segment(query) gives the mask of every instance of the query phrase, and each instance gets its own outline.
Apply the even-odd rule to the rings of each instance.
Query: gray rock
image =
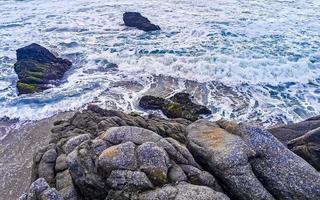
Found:
[[[217,192],[208,187],[202,186],[198,186],[186,183],[181,183],[175,186],[168,185],[158,189],[146,192],[141,193],[137,199],[142,200],[191,200],[189,199],[196,200],[229,200],[229,198],[225,195],[223,193]]]
[[[300,137],[299,137],[288,142],[288,148],[295,153],[301,157],[314,167],[316,169],[320,172],[320,127],[318,128],[313,130]]]
[[[320,127],[320,116],[316,116],[308,119],[304,121],[292,124],[283,125],[275,127],[273,127],[267,130],[271,133],[279,140],[285,145],[290,141],[305,134],[310,131],[319,127]]]
[[[92,145],[91,145],[95,152],[98,157],[105,149],[106,149],[112,145],[107,144],[107,142],[101,139],[95,139],[91,141],[92,143]]]
[[[153,187],[153,186],[149,179],[147,177],[145,173],[139,171],[119,170],[113,170],[107,180],[107,184],[113,189],[117,190],[121,190],[126,189],[132,191],[138,190],[141,191],[154,188]]]
[[[78,200],[82,199],[73,185],[71,185],[69,186],[64,188],[60,190],[59,189],[59,194],[61,195],[64,200]]]
[[[59,191],[64,188],[69,187],[67,186],[73,185],[72,178],[69,172],[69,170],[65,170],[65,171],[60,172],[56,174],[56,189]]]
[[[231,132],[241,137],[246,144],[256,151],[257,156],[250,161],[256,175],[268,190],[278,199],[318,199],[320,195],[320,175],[316,170],[300,157],[296,155],[288,149],[270,133],[262,129],[244,124],[237,125],[222,120],[219,124]]]
[[[107,174],[116,169],[129,170],[135,170],[138,166],[137,159],[135,154],[135,150],[136,146],[134,143],[130,142],[126,142],[118,145],[113,146],[108,148],[102,152],[98,159],[98,161],[100,168],[104,170]]]
[[[44,178],[39,178],[31,184],[30,188],[30,192],[33,193],[37,194],[37,195],[41,193],[47,189],[50,188],[50,187]]]
[[[221,180],[225,189],[229,195],[237,199],[274,199],[271,194],[267,191],[256,177],[249,163],[248,158],[254,156],[255,152],[250,149],[241,139],[240,137],[229,133],[219,127],[216,123],[212,123],[206,120],[198,120],[187,127],[187,134],[188,144],[194,156],[206,166],[208,167],[208,170]]]
[[[169,168],[168,176],[171,181],[171,182],[175,183],[178,182],[187,181],[187,177],[186,175],[179,165],[175,164],[173,165]]]
[[[55,167],[55,171],[58,172],[62,171],[66,169],[67,169],[66,156],[65,154],[62,154],[58,156],[56,160]]]
[[[170,158],[170,159],[174,160],[177,164],[181,164],[192,165],[196,167],[200,167],[199,166],[194,159],[192,155],[186,147],[175,140],[171,138],[164,138],[157,142],[158,146],[162,147],[168,154]]]
[[[109,129],[103,134],[98,138],[100,138],[111,143],[112,144],[118,144],[130,141],[138,145],[139,145],[145,142],[155,142],[161,139],[161,136],[149,130],[137,127],[127,126],[123,126],[121,127],[113,127]]]
[[[80,135],[73,137],[67,141],[65,145],[63,147],[64,152],[67,154],[68,154],[73,151],[76,147],[82,143],[82,142],[90,140],[90,134],[83,134],[81,135]]]
[[[48,149],[43,155],[40,162],[38,167],[38,171],[39,177],[43,177],[50,185],[54,185],[55,181],[55,162],[57,157],[57,153],[55,149]]]
[[[137,149],[137,155],[140,166],[141,171],[145,172],[149,178],[153,183],[157,185],[161,185],[167,182],[167,175],[169,164],[169,159],[167,155],[166,151],[165,151],[154,143],[152,142],[147,142],[140,145]]]
[[[40,195],[40,196],[39,200],[64,200],[63,198],[58,192],[55,188],[50,188],[46,190]]]
[[[180,165],[180,166],[183,171],[187,176],[188,182],[197,185],[207,186],[217,191],[221,191],[222,193],[222,189],[221,187],[218,183],[216,179],[210,173],[206,171],[203,171],[193,166],[189,165]]]
[[[103,199],[107,194],[108,189],[103,179],[97,172],[98,170],[95,162],[96,158],[95,152],[92,150],[88,144],[84,143],[69,154],[68,153],[67,160],[68,168],[74,183],[78,188],[81,194],[89,199]]]

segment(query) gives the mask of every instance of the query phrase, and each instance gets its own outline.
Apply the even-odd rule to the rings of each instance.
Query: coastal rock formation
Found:
[[[123,15],[123,20],[126,26],[133,27],[135,27],[139,29],[147,32],[149,31],[153,31],[160,30],[160,27],[151,23],[147,18],[142,16],[140,13],[136,12],[125,12]]]
[[[320,194],[320,175],[312,166],[289,150],[267,131],[257,128],[225,121],[212,122],[202,119],[193,123],[184,119],[164,119],[153,116],[145,117],[127,114],[117,111],[105,110],[91,104],[86,110],[77,113],[69,119],[55,122],[55,127],[51,130],[52,134],[50,144],[35,155],[33,169],[32,184],[30,188],[20,199],[29,199],[40,200],[47,199],[84,200],[88,199],[106,200],[113,199],[136,200],[165,200],[174,199],[178,200],[197,199],[201,200],[256,199],[316,199]]]
[[[240,136],[243,141],[252,149],[256,152],[256,156],[251,158],[250,163],[256,175],[264,186],[273,194],[276,199],[317,199],[320,195],[320,174],[311,165],[288,149],[269,132],[260,128],[251,126],[241,123],[242,124],[237,124],[225,121],[220,121],[219,125],[231,133]]]
[[[56,57],[50,51],[43,47],[34,43],[25,47],[24,47],[17,50],[17,61],[14,66],[14,69],[18,76],[17,88],[19,96],[21,94],[40,92],[46,89],[50,88],[51,85],[56,85],[63,76],[66,71],[71,67],[72,63],[68,60]]]
[[[320,123],[320,116],[316,116],[303,121],[298,123],[280,126],[269,129],[270,132],[278,139],[282,142],[292,151],[304,159],[308,162],[315,168],[320,172],[320,129],[319,131]]]
[[[210,110],[204,106],[193,103],[191,99],[190,98],[190,94],[184,93],[178,93],[168,99],[166,99],[159,97],[151,96],[147,95],[142,97],[139,102],[139,106],[144,109],[160,109],[167,117],[172,118],[182,118],[187,119],[191,121],[195,121],[200,118],[201,113],[202,114],[204,115],[211,114]]]
[[[304,135],[292,140],[288,143],[288,148],[295,153],[307,161],[319,171],[320,171],[320,127],[310,131]]]

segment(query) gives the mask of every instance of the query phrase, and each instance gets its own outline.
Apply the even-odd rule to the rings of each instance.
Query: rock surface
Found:
[[[139,29],[147,32],[149,31],[153,31],[160,30],[160,27],[151,23],[147,18],[142,16],[140,13],[136,12],[125,12],[123,15],[123,20],[126,26],[133,27],[135,27]]]
[[[256,156],[250,160],[251,165],[256,175],[264,186],[271,192],[276,199],[317,199],[320,195],[320,174],[310,165],[304,160],[289,150],[270,133],[267,131],[257,127],[253,127],[245,124],[236,124],[224,121],[218,123],[224,128],[230,132],[241,137],[242,140],[252,149],[256,152]]]
[[[193,103],[191,99],[189,94],[185,93],[176,93],[174,96],[168,99],[164,99],[160,97],[150,96],[144,96],[140,99],[139,104],[140,107],[144,109],[160,109],[167,117],[172,118],[183,118],[191,121],[195,121],[200,118],[201,113],[202,114],[204,115],[211,114],[210,110],[204,106]]]
[[[153,116],[143,117],[136,115],[131,115],[116,111],[106,110],[90,105],[87,109],[77,113],[72,117],[66,120],[57,121],[53,129],[50,144],[35,155],[33,170],[33,182],[30,189],[19,199],[31,199],[36,200],[49,199],[84,200],[88,199],[103,200],[115,199],[132,200],[178,200],[197,199],[201,200],[254,199],[318,199],[320,192],[319,173],[309,164],[289,150],[267,131],[257,128],[225,121],[211,122],[202,119],[192,123],[188,120],[178,119],[164,119]],[[312,140],[314,132],[309,132],[304,138],[300,138],[292,145],[308,144]],[[181,98],[176,100],[182,103]]]
[[[50,51],[43,47],[34,43],[25,47],[18,49],[16,53],[17,55],[17,61],[14,66],[14,69],[18,76],[17,88],[19,96],[21,94],[40,92],[46,89],[50,88],[51,85],[56,85],[63,76],[66,71],[71,67],[72,63],[68,60],[56,57]]]

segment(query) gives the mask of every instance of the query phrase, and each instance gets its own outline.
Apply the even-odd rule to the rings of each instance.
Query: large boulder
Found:
[[[144,31],[153,31],[160,30],[160,27],[151,23],[147,18],[142,16],[140,13],[136,12],[125,12],[123,15],[123,20],[126,26],[133,27],[137,28]]]
[[[318,199],[320,195],[320,175],[311,165],[288,149],[269,132],[260,128],[247,125],[242,123],[238,124],[220,120],[219,125],[235,135],[240,136],[247,146],[254,150],[257,156],[250,158],[250,163],[255,174],[261,182],[276,199]]]
[[[139,194],[137,199],[142,200],[187,200],[191,199],[196,200],[229,200],[229,199],[225,194],[215,191],[208,187],[204,186],[198,186],[182,182],[182,183],[179,184],[174,186],[170,185],[151,191],[149,191]]]
[[[209,122],[206,120],[198,120],[187,127],[187,133],[188,145],[196,159],[211,172],[222,181],[224,187],[228,194],[236,199],[270,199],[274,199],[271,194],[267,191],[261,183],[256,177],[249,162],[249,158],[255,156],[255,152],[242,141],[240,137],[232,134],[219,127],[219,125],[215,123]]]
[[[320,116],[316,116],[303,121],[297,123],[282,125],[271,128],[267,130],[271,133],[279,140],[284,144],[287,145],[288,142],[303,135],[312,130],[320,127]]]
[[[72,63],[68,60],[56,57],[50,51],[43,47],[34,43],[25,47],[24,47],[17,50],[17,61],[14,66],[14,69],[18,76],[17,88],[19,96],[21,94],[40,92],[51,87],[51,85],[55,85],[59,84],[59,80],[63,77],[64,73],[71,67]]]
[[[315,168],[319,171],[320,171],[320,127],[311,131],[310,131],[304,135],[294,139],[288,142],[288,148],[295,153],[304,159],[308,162]]]
[[[160,109],[167,117],[172,118],[183,118],[191,121],[195,121],[200,118],[200,115],[204,115],[211,114],[211,112],[209,109],[202,105],[195,104],[191,99],[190,94],[186,93],[176,93],[174,96],[168,99],[164,99],[164,98],[147,95],[142,97],[139,102],[139,106],[144,109]]]

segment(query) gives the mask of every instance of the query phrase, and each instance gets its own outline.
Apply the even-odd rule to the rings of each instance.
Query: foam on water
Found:
[[[63,111],[75,109],[92,102],[104,107],[125,110],[138,110],[136,101],[155,84],[167,84],[168,95],[178,91],[192,91],[199,101],[209,106],[214,112],[212,119],[223,117],[245,121],[258,121],[264,124],[273,124],[281,121],[286,122],[300,120],[320,113],[320,31],[320,2],[316,0],[286,1],[271,1],[259,0],[247,1],[225,0],[210,1],[172,0],[165,1],[157,0],[112,0],[108,1],[98,0],[43,1],[39,0],[21,1],[10,1],[0,1],[0,41],[0,117],[18,118],[22,121],[42,119]],[[16,96],[15,84],[17,78],[12,67],[15,62],[15,50],[33,42],[41,44],[73,61],[73,68],[66,75],[61,86],[37,94]],[[147,33],[123,26],[122,15],[126,11],[139,11],[163,29],[159,32]],[[175,81],[164,81],[159,79],[169,76],[174,77]],[[110,63],[117,63],[118,69],[110,68]]]

